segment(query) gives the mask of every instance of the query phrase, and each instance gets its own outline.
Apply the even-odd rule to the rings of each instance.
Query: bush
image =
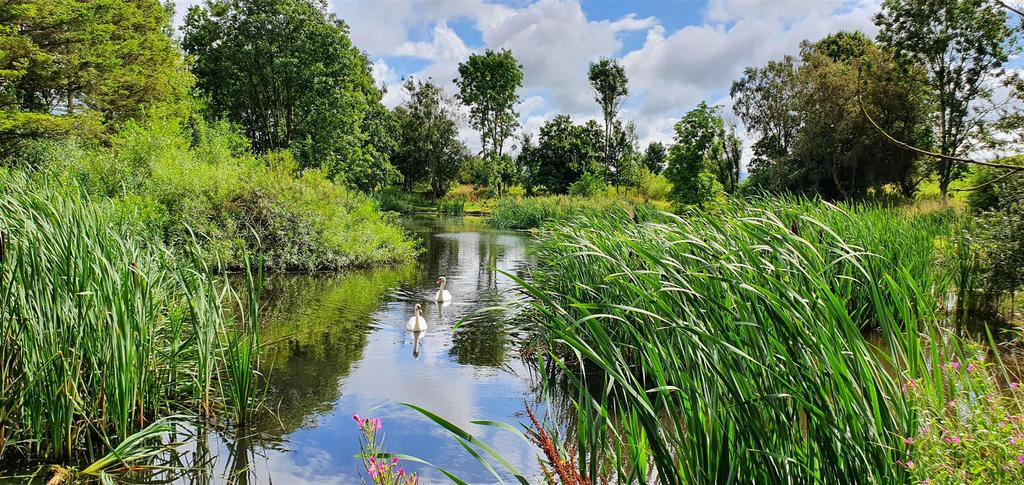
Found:
[[[950,484],[969,483],[1019,483],[1024,473],[1024,410],[1020,403],[1024,395],[1018,383],[1012,382],[1002,389],[993,373],[999,365],[979,361],[965,362],[951,360],[942,364],[943,388],[935,389],[929,380],[911,380],[904,387],[905,392],[919,414],[919,425],[916,433],[903,439],[908,448],[905,457],[897,463],[906,469],[916,483]]]
[[[501,229],[529,229],[538,228],[548,221],[561,219],[575,215],[584,214],[606,213],[619,209],[633,210],[644,203],[635,204],[627,200],[613,197],[593,198],[584,198],[572,196],[545,196],[520,198],[506,197],[499,200],[487,221],[490,226]]]
[[[649,200],[666,200],[672,190],[672,183],[663,175],[656,175],[646,170],[641,173],[638,195],[643,198]]]
[[[458,216],[463,214],[465,210],[465,206],[467,202],[467,198],[463,197],[444,197],[446,198],[439,199],[436,204],[436,210],[439,214],[446,215],[453,215]]]
[[[296,171],[296,163],[286,151],[256,157],[239,147],[239,136],[226,125],[197,123],[188,134],[174,122],[127,123],[114,138],[110,149],[86,146],[74,141],[39,148],[42,153],[34,158],[37,172],[48,178],[59,178],[82,187],[89,195],[109,198],[111,208],[121,219],[135,224],[140,232],[156,237],[174,247],[180,247],[195,234],[201,238],[207,258],[223,257],[229,267],[238,267],[245,251],[260,251],[269,270],[315,270],[386,264],[412,257],[415,247],[395,221],[381,214],[372,198],[333,184],[321,170]]]
[[[603,194],[607,191],[607,186],[603,178],[590,172],[586,172],[576,181],[570,184],[569,189],[569,194],[573,196],[586,197],[591,197]]]

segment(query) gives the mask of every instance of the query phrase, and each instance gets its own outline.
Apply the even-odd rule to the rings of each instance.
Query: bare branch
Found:
[[[1012,12],[1018,14],[1016,15],[1024,16],[1024,11],[1022,11],[1009,5],[1003,0],[996,0],[996,2],[1004,8]]]
[[[972,191],[987,187],[1013,175],[1018,175],[1022,172],[1014,171],[1009,171],[989,181],[972,187],[962,188],[951,188],[948,190],[955,192],[963,192]]]
[[[887,139],[893,143],[905,149],[924,155],[955,162],[1009,170],[1016,172],[1019,171],[1024,171],[1024,166],[1004,164],[992,162],[983,161],[962,157],[946,155],[917,147],[897,139],[884,130],[868,113],[863,102],[862,83],[858,82],[858,91],[857,96],[860,109],[863,114],[873,127]],[[860,69],[858,69],[858,78],[860,73]]]

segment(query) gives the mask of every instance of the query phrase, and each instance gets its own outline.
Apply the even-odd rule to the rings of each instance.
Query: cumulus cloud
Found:
[[[797,51],[802,40],[813,40],[840,30],[860,30],[874,35],[873,17],[881,0],[706,0],[700,22],[669,30],[659,18],[631,13],[615,18],[596,20],[587,14],[590,8],[576,0],[541,0],[501,5],[484,0],[391,0],[383,3],[375,0],[329,0],[329,9],[349,24],[354,43],[372,56],[374,79],[390,86],[384,102],[393,107],[406,97],[399,81],[404,77],[430,78],[454,95],[458,63],[485,49],[510,49],[524,68],[523,100],[518,106],[524,131],[533,132],[558,113],[570,114],[577,122],[600,117],[587,77],[588,64],[604,56],[621,59],[630,82],[630,96],[624,103],[623,120],[636,122],[642,142],[670,140],[675,121],[702,100],[728,101],[728,88],[747,66],[759,65]],[[631,51],[623,51],[623,38],[629,32],[642,32],[645,40]],[[478,32],[480,41],[468,41],[453,27],[467,25]],[[179,18],[187,6],[200,0],[177,0]],[[465,140],[475,147],[478,136],[464,127]],[[415,71],[409,72],[403,59],[417,59]]]

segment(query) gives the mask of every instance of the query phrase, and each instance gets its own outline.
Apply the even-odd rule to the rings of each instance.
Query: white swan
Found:
[[[435,296],[435,300],[439,302],[445,302],[453,300],[450,292],[445,289],[446,280],[446,276],[440,276],[437,281],[438,286],[439,284],[439,289]]]
[[[410,331],[416,332],[425,331],[427,328],[427,323],[425,319],[420,315],[421,311],[421,305],[416,303],[415,307],[415,313],[413,317],[409,319],[406,328]]]

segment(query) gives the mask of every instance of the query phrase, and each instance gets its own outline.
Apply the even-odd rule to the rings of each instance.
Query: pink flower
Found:
[[[1012,437],[1009,439],[1009,443],[1012,445],[1016,445],[1017,443],[1017,442],[1016,438]]]
[[[949,367],[953,370],[959,370],[959,369],[961,365],[958,361],[952,361],[949,365]]]
[[[397,457],[393,457],[392,460],[392,464],[397,464],[399,460],[398,459]]]
[[[948,444],[960,444],[961,441],[959,437],[955,436],[951,437],[947,437],[943,439]]]
[[[913,461],[909,460],[906,463],[906,465],[908,469],[912,469],[915,467],[915,463]]]
[[[912,437],[908,437],[904,439],[904,443],[908,445],[912,445],[914,441]]]
[[[378,418],[373,418],[372,422],[372,426],[375,430],[379,430],[382,428],[382,424],[380,419]]]
[[[971,363],[967,365],[967,368],[968,372],[972,372],[978,367],[973,363]]]
[[[404,467],[400,467],[397,472],[398,476],[404,476],[405,474],[405,472]]]
[[[1015,382],[1011,382],[1009,385],[1010,389],[1015,390],[1019,388],[1019,383]]]
[[[1018,464],[1024,464],[1024,455],[1017,455],[1016,459],[1017,459]]]
[[[371,464],[376,464],[376,462],[375,457],[371,457],[370,456],[369,461]]]
[[[918,385],[917,381],[913,379],[909,379],[903,386],[903,391],[906,392],[909,390],[913,390],[917,388],[919,386]]]

